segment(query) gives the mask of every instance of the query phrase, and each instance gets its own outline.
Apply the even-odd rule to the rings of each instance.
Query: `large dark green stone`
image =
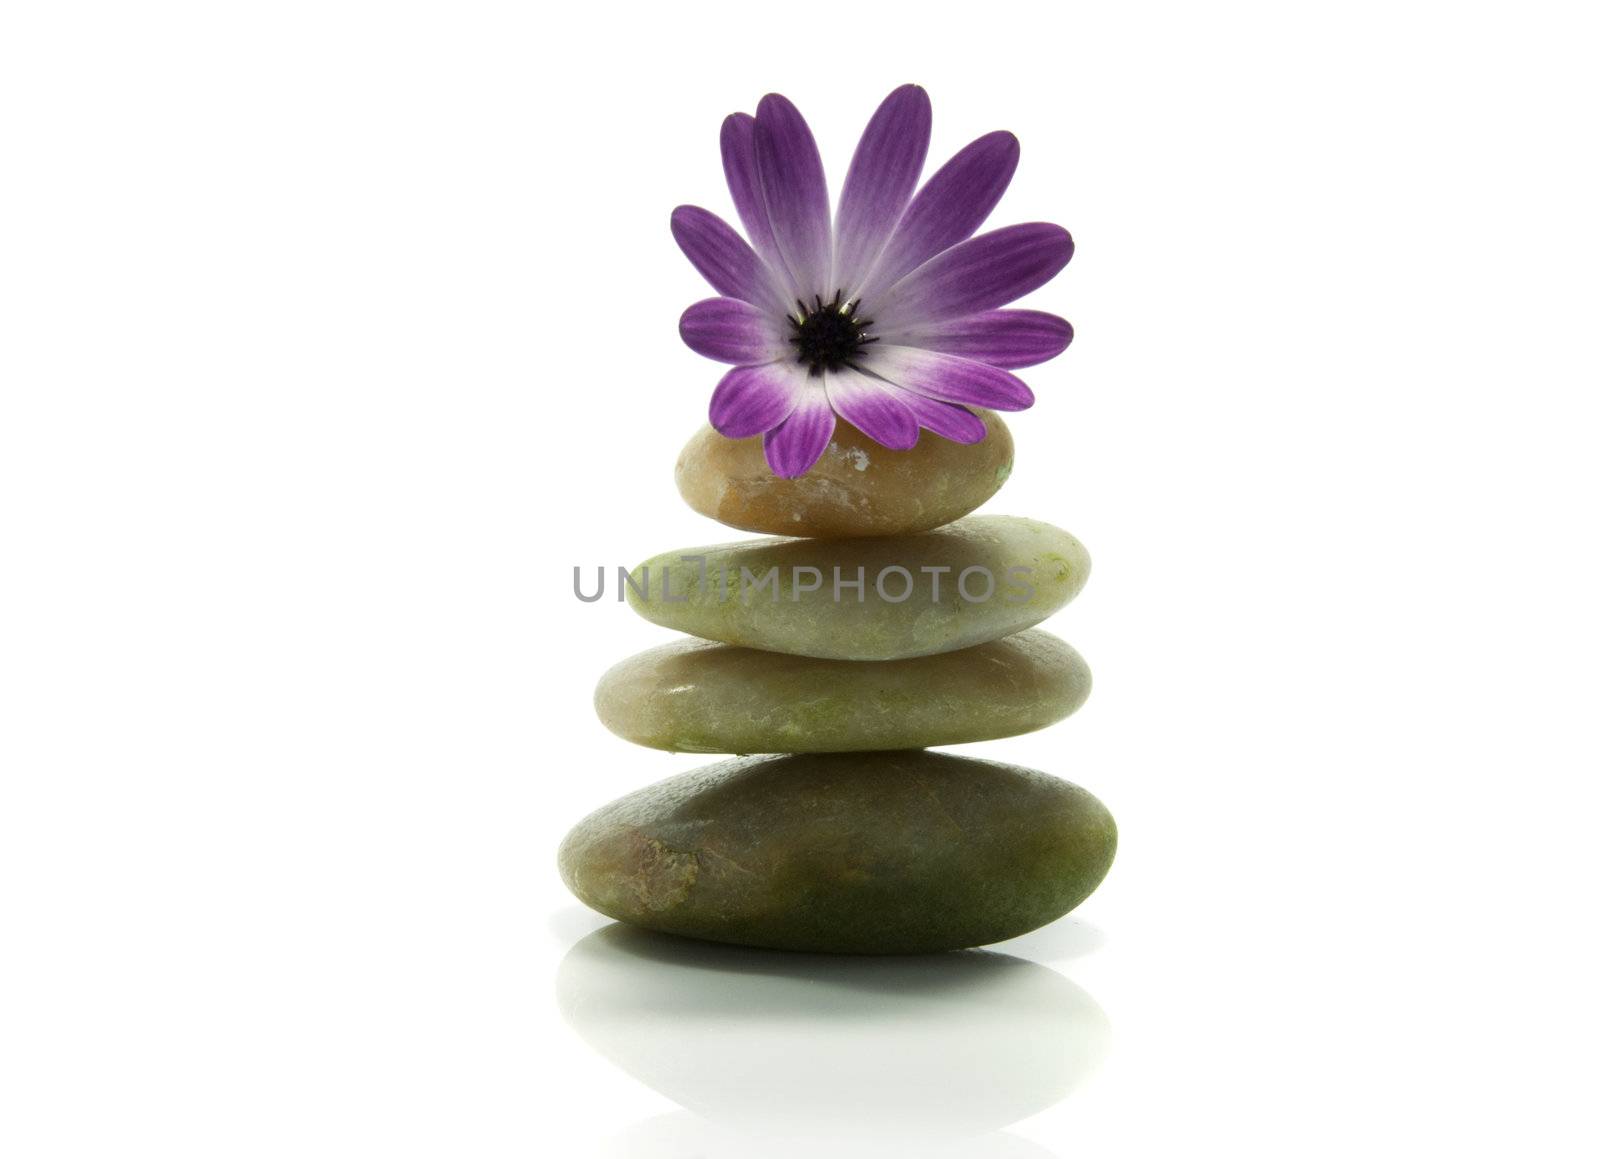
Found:
[[[1025,768],[925,751],[747,757],[714,764],[664,781],[619,799],[579,823],[562,843],[558,861],[566,884],[581,901],[611,918],[659,931],[716,941],[780,949],[856,953],[917,953],[979,946],[1018,936],[1070,912],[1100,884],[1114,857],[1117,829],[1107,809],[1088,792],[1063,780]]]

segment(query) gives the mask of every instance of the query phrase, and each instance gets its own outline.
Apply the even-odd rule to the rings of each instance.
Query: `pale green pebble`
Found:
[[[632,572],[647,594],[630,588],[627,599],[639,614],[662,626],[710,640],[777,652],[846,660],[892,660],[956,650],[999,639],[1038,624],[1072,599],[1085,584],[1091,566],[1086,548],[1069,533],[1038,520],[983,514],[915,535],[828,541],[774,538],[681,549],[653,557]],[[914,582],[909,597],[900,600],[906,578],[885,569],[904,568]],[[967,596],[961,594],[959,576],[969,571]],[[989,577],[994,578],[993,594],[981,599]],[[863,578],[862,591],[846,585]],[[805,590],[819,574],[820,587]],[[935,576],[923,568],[949,569]]]
[[[595,693],[596,712],[609,730],[634,743],[669,751],[719,753],[845,752],[921,748],[997,739],[1047,727],[1075,711],[1090,693],[1090,670],[1074,649],[1043,630],[1031,630],[968,649],[922,657],[869,663],[786,655],[694,640],[671,642],[620,662],[603,676]]]

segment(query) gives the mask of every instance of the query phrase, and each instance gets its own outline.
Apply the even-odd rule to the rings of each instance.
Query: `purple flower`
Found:
[[[893,91],[873,115],[857,147],[833,218],[819,151],[802,115],[788,99],[772,93],[761,100],[755,116],[732,114],[722,124],[721,145],[725,174],[749,243],[718,216],[695,206],[680,206],[672,215],[672,232],[687,257],[721,296],[692,304],[682,316],[679,332],[690,349],[732,366],[710,399],[710,423],[732,439],[764,434],[766,460],[779,477],[802,476],[819,458],[833,435],[836,413],[886,448],[908,449],[923,428],[962,444],[981,441],[986,430],[969,405],[1015,412],[1033,404],[1033,393],[1010,370],[1046,361],[1067,348],[1073,328],[1054,314],[999,308],[1046,283],[1068,263],[1074,247],[1068,231],[1050,223],[1021,224],[973,236],[1001,198],[1018,163],[1019,143],[1009,132],[993,132],[967,145],[916,191],[929,143],[932,107],[923,88],[908,84]]]

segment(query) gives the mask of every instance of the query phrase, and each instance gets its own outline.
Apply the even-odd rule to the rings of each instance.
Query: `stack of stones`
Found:
[[[761,439],[729,440],[706,427],[687,444],[676,467],[679,490],[692,508],[734,528],[781,536],[664,553],[633,570],[629,601],[644,618],[695,637],[645,651],[613,667],[601,680],[594,699],[602,723],[627,741],[674,752],[747,754],[654,784],[603,807],[572,830],[559,851],[562,876],[580,901],[617,920],[676,935],[779,949],[860,953],[916,953],[978,946],[1019,935],[1068,913],[1098,886],[1115,855],[1116,827],[1102,803],[1077,786],[1033,770],[928,750],[1040,730],[1074,712],[1090,691],[1090,671],[1069,645],[1034,627],[1078,594],[1090,570],[1084,546],[1063,530],[1022,517],[968,514],[995,494],[1012,470],[1013,439],[998,415],[980,411],[989,434],[967,446],[927,435],[910,451],[887,451],[842,422],[821,461],[800,479],[776,478],[764,462]]]

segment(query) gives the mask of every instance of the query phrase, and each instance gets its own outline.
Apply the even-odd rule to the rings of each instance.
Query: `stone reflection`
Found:
[[[1089,995],[1052,969],[989,950],[908,957],[855,957],[783,953],[696,942],[613,925],[586,936],[569,951],[558,974],[557,998],[568,1023],[603,1056],[693,1114],[663,1116],[636,1125],[613,1143],[632,1155],[785,1155],[785,1139],[800,1149],[827,1138],[833,1155],[893,1156],[904,1143],[907,1154],[1040,1159],[1049,1153],[1000,1130],[1064,1099],[1103,1056],[1109,1039],[1108,1019]]]
[[[583,1152],[583,1159],[819,1159],[819,1155],[831,1159],[1060,1159],[1057,1155],[1034,1142],[1006,1132],[938,1139],[907,1137],[898,1139],[872,1135],[849,1138],[799,1135],[784,1137],[720,1127],[688,1112],[682,1111],[649,1118],[597,1143],[595,1150]]]

